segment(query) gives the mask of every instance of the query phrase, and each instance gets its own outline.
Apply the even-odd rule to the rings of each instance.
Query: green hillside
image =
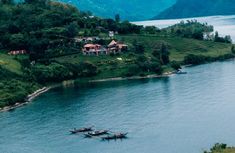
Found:
[[[227,37],[223,38],[216,35],[208,39],[204,39],[204,33],[212,32],[213,27],[193,21],[192,22],[182,23],[161,30],[154,27],[146,27],[134,25],[127,21],[121,22],[118,20],[108,19],[104,19],[97,17],[91,17],[89,13],[81,12],[77,8],[67,4],[45,0],[27,0],[25,3],[15,4],[10,1],[0,1],[0,14],[2,15],[0,19],[0,88],[0,108],[9,105],[13,105],[17,102],[23,102],[28,94],[43,86],[73,79],[83,81],[87,81],[97,79],[103,79],[117,77],[124,77],[122,78],[137,76],[160,75],[167,71],[171,71],[178,70],[182,64],[200,64],[234,57],[235,50],[231,51],[231,40]],[[116,53],[110,52],[106,55],[94,56],[83,55],[82,49],[87,43],[100,44],[103,48],[107,48],[109,43],[114,39],[125,44],[129,47]],[[8,52],[13,50],[24,50],[28,52],[23,55],[9,55]],[[109,31],[115,31],[114,38],[109,37]],[[86,42],[82,40],[92,37],[97,39]]]

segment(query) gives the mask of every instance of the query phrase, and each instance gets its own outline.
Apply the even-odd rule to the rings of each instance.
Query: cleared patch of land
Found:
[[[13,59],[16,57],[12,56],[2,53],[0,53],[0,66],[2,66],[2,67],[7,69],[8,70],[12,72],[20,75],[22,74],[21,65],[16,59]]]
[[[135,40],[142,42],[145,46],[147,53],[150,54],[155,46],[160,43],[164,42],[168,44],[169,45],[170,53],[170,59],[173,60],[179,61],[183,61],[184,57],[188,55],[189,54],[201,55],[213,57],[217,57],[223,55],[231,53],[231,44],[221,43],[209,41],[203,41],[199,40],[176,37],[169,36],[169,37],[164,36],[144,35],[129,35],[125,36],[120,36],[120,39],[130,43],[134,41]]]

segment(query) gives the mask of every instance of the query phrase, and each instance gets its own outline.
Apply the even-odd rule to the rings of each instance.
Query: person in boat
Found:
[[[76,134],[74,133],[85,132],[92,131],[92,127],[87,127],[89,128],[83,128],[77,129],[75,128],[69,132]]]
[[[121,139],[128,138],[126,137],[127,133],[115,133],[117,134],[110,135],[106,137],[101,138],[104,140],[111,140],[115,139],[116,140],[117,139]]]
[[[85,134],[87,136],[98,136],[106,134],[108,134],[108,130],[98,130],[100,131],[87,132],[89,133]]]

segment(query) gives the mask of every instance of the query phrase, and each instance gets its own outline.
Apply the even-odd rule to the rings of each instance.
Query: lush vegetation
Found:
[[[204,151],[204,153],[235,153],[235,148],[233,147],[227,147],[227,145],[222,143],[217,143],[209,150],[211,151]]]
[[[119,14],[115,16],[115,20],[111,19],[103,19],[93,16],[89,13],[81,12],[74,7],[69,5],[47,0],[27,0],[23,3],[14,4],[12,0],[0,0],[0,35],[1,33],[0,42],[0,107],[7,105],[12,105],[18,101],[23,101],[26,95],[30,93],[44,85],[70,79],[78,79],[82,80],[101,79],[117,77],[145,76],[151,74],[161,74],[167,71],[178,70],[182,64],[198,64],[233,57],[234,52],[234,46],[225,41],[218,41],[206,39],[203,35],[212,31],[213,27],[193,21],[183,23],[161,30],[155,27],[144,27],[131,24],[127,21],[121,22]],[[124,42],[128,45],[128,49],[123,51],[122,53],[98,56],[86,56],[82,54],[81,49],[85,42],[76,40],[81,37],[94,36],[100,38],[92,42],[107,46],[113,38],[108,37],[109,30],[116,33],[114,39]],[[8,51],[13,50],[21,50],[23,49],[27,51],[27,55],[7,55]]]

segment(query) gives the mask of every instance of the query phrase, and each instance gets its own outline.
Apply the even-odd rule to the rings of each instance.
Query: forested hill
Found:
[[[203,16],[222,15],[230,15],[235,14],[235,0],[178,0],[173,6],[167,9],[152,19],[172,19],[179,18],[196,17]]]
[[[106,18],[113,18],[116,14],[120,14],[121,18],[124,20],[136,21],[137,20],[143,20],[151,18],[165,9],[171,6],[175,3],[176,0],[57,0],[63,2],[72,4],[78,7],[80,10],[85,11],[90,11],[95,14],[94,15]]]

